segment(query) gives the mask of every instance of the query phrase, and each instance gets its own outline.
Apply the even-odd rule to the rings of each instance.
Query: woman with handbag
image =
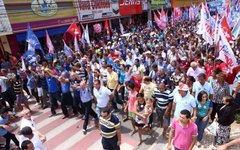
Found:
[[[217,113],[218,117],[216,120],[218,122],[218,126],[217,133],[215,141],[216,141],[216,145],[222,145],[228,142],[229,142],[231,128],[231,124],[234,122],[235,118],[235,114],[236,106],[233,101],[234,101],[234,98],[231,96],[225,96],[224,98],[223,96],[223,101],[224,107],[223,105]]]
[[[208,124],[210,115],[211,115],[212,111],[212,102],[208,99],[208,95],[205,91],[201,91],[198,95],[197,100],[197,119],[195,123],[197,124],[198,128],[198,129],[197,146],[200,147],[201,145],[201,143],[200,143],[202,139],[204,132],[204,130]]]

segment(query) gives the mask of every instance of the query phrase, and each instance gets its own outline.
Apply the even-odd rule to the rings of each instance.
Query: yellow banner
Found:
[[[9,19],[12,24],[18,23],[29,22],[40,21],[47,20],[70,17],[77,16],[76,9],[73,3],[73,0],[8,0],[10,1],[5,1],[5,5],[8,15]]]
[[[199,3],[206,1],[204,0],[172,0],[172,7],[188,7],[192,5],[193,4],[201,4]]]

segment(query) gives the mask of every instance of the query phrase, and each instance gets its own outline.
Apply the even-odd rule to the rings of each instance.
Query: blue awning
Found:
[[[59,27],[47,29],[48,33],[50,36],[60,34],[62,34],[66,32],[69,26],[62,26],[64,27]],[[46,30],[36,30],[34,31],[33,31],[38,38],[43,37],[47,36],[46,35]],[[16,34],[18,42],[19,41],[25,41],[26,39],[26,32],[22,32],[24,33],[18,33]]]

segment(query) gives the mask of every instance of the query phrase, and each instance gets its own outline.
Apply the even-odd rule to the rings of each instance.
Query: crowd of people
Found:
[[[201,148],[205,128],[214,121],[218,123],[218,127],[214,145],[219,146],[229,142],[231,125],[234,121],[237,107],[240,102],[240,66],[236,66],[233,73],[226,72],[227,64],[221,60],[215,57],[215,48],[207,44],[196,32],[196,21],[181,20],[163,30],[156,27],[150,28],[146,25],[136,25],[127,30],[132,34],[128,37],[123,37],[114,31],[110,41],[106,38],[92,39],[90,45],[80,43],[80,52],[75,51],[71,44],[72,55],[66,54],[64,50],[49,54],[43,57],[37,56],[36,61],[30,62],[25,58],[26,70],[21,67],[21,63],[17,63],[13,55],[6,59],[2,60],[0,82],[1,90],[0,135],[6,139],[6,150],[10,149],[10,140],[23,149],[46,149],[43,144],[47,140],[46,136],[38,132],[31,117],[31,110],[27,101],[31,97],[36,99],[35,105],[43,109],[51,109],[51,117],[56,116],[56,109],[60,106],[64,120],[72,115],[84,119],[83,131],[86,135],[88,131],[89,114],[94,118],[96,127],[101,131],[103,149],[114,150],[120,149],[121,139],[121,122],[115,114],[120,111],[125,111],[124,121],[131,121],[132,129],[131,135],[138,133],[140,146],[142,142],[142,132],[149,132],[156,123],[163,129],[162,135],[169,139],[167,146],[169,150],[173,147],[177,150],[191,149],[196,145]],[[14,134],[8,131],[8,111],[15,113],[22,111],[23,116],[20,129],[20,136],[19,141]],[[232,45],[235,56],[239,61],[240,45],[239,40]],[[233,83],[227,82],[230,78],[235,78]],[[158,120],[153,119],[155,114]]]

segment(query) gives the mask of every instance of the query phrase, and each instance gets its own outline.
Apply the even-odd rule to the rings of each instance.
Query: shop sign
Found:
[[[0,18],[0,36],[5,35],[12,34],[12,30],[11,26],[6,10],[3,0],[0,0],[0,15],[1,13]]]
[[[119,10],[118,1],[116,0],[77,0],[77,7],[78,17],[79,21],[85,21],[98,19],[105,18],[114,17],[119,16]]]
[[[52,16],[56,14],[57,12],[58,7],[56,1],[54,0],[40,0],[42,1],[37,0],[33,0],[31,4],[32,11],[37,15],[45,17]]]
[[[119,0],[119,5],[120,15],[125,16],[125,15],[140,14],[142,13],[142,0]]]

